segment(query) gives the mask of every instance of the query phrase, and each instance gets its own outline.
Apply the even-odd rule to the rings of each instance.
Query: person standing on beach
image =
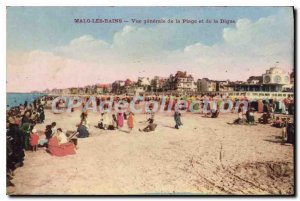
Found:
[[[45,119],[45,116],[44,109],[43,105],[39,105],[37,111],[39,114],[39,123],[43,123]]]
[[[22,118],[22,124],[29,123],[30,123],[30,119],[31,113],[28,111],[27,110],[24,114],[24,116]]]
[[[24,149],[26,150],[30,150],[30,123],[24,123],[20,128],[24,133]]]
[[[39,142],[39,137],[38,133],[36,129],[33,129],[30,136],[30,144],[32,148],[32,151],[37,151],[37,149]]]
[[[52,136],[56,133],[56,122],[52,122],[51,126]]]
[[[175,111],[174,116],[175,124],[176,122],[175,128],[178,129],[179,129],[179,126],[183,125],[181,121],[181,115],[179,111]]]
[[[134,113],[130,112],[127,120],[127,124],[130,131],[131,132],[134,126],[134,119],[133,114]]]
[[[44,131],[47,140],[49,140],[52,136],[52,125],[46,125],[45,133]]]
[[[123,112],[118,112],[117,118],[118,124],[118,128],[119,128],[123,127],[124,121],[124,119]]]
[[[112,117],[112,125],[115,130],[115,128],[118,129],[118,122],[115,114],[113,114]]]

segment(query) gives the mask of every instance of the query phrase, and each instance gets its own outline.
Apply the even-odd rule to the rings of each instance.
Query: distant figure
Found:
[[[24,133],[24,149],[26,150],[30,150],[30,123],[24,123],[20,128]]]
[[[122,112],[119,112],[117,117],[118,127],[119,128],[123,127],[124,121],[124,117]]]
[[[263,101],[262,100],[258,100],[258,113],[263,113]]]
[[[112,125],[114,129],[117,128],[118,128],[118,122],[115,114],[113,114],[112,117]]]
[[[39,114],[38,122],[41,123],[43,123],[45,119],[44,107],[41,105],[39,105],[37,111]]]
[[[26,108],[28,104],[28,102],[26,100],[24,103],[24,107]]]
[[[271,123],[271,118],[270,113],[263,113],[263,115],[258,119],[259,121],[259,123],[263,124],[267,124]]]
[[[107,130],[109,126],[111,121],[110,122],[110,117],[108,113],[106,112],[105,111],[102,115],[102,119],[103,127],[106,131]]]
[[[36,129],[33,129],[30,136],[30,144],[32,147],[32,151],[37,151],[37,149],[39,142],[39,135]]]
[[[284,120],[286,119],[284,118],[281,120],[280,118],[278,115],[274,121],[273,120],[272,126],[277,128],[281,128],[284,126],[284,122],[285,121],[281,121]]]
[[[81,122],[82,122],[87,120],[87,116],[88,116],[87,112],[82,112],[80,116]]]
[[[29,123],[30,123],[30,119],[31,113],[28,111],[27,110],[24,114],[24,116],[22,118],[22,124]]]
[[[178,129],[179,129],[179,126],[183,125],[181,121],[181,115],[179,111],[175,111],[174,116],[175,124],[176,122],[175,128]]]
[[[217,109],[212,111],[211,116],[211,118],[217,118],[219,114],[219,108],[217,108]]]
[[[141,130],[140,128],[139,131],[143,132],[141,131],[145,132],[148,132],[155,131],[155,130],[157,126],[157,124],[154,124],[154,120],[150,119],[149,122],[149,124],[143,129]]]
[[[246,117],[247,123],[252,124],[256,123],[255,122],[255,119],[254,114],[252,109],[248,109],[246,113]]]
[[[127,124],[130,131],[132,131],[132,130],[134,126],[134,119],[133,114],[134,113],[130,112],[127,120]]]

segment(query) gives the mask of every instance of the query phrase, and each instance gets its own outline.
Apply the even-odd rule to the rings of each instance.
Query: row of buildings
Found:
[[[109,93],[122,94],[139,94],[147,92],[174,92],[184,94],[191,93],[195,93],[237,91],[263,91],[272,92],[293,91],[294,81],[294,73],[289,74],[285,72],[279,67],[275,66],[270,68],[263,74],[259,76],[252,76],[245,82],[241,81],[217,80],[213,80],[206,78],[198,79],[196,80],[191,74],[187,74],[187,72],[177,71],[175,75],[172,74],[168,77],[155,76],[152,80],[146,77],[138,77],[137,81],[133,81],[129,79],[123,80],[116,80],[115,82],[107,84],[99,84],[83,87],[76,87],[64,89],[54,89],[51,91],[44,91],[48,93],[65,94],[105,94]]]

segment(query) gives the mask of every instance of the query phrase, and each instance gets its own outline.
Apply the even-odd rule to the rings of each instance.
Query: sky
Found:
[[[279,60],[279,66],[287,72],[293,71],[294,31],[293,7],[288,7],[7,7],[7,45],[6,49],[7,61],[7,92],[26,92],[37,90],[83,86],[98,83],[107,83],[128,78],[136,81],[139,76],[152,77],[156,75],[166,77],[178,70],[186,71],[197,79],[206,77],[210,79],[223,80],[245,80],[252,75],[261,75]],[[74,19],[109,19],[113,18],[127,20],[128,22],[109,24],[97,23],[75,24]],[[182,23],[144,24],[132,23],[132,19],[174,19],[179,19]],[[219,21],[223,19],[236,21],[230,24],[212,23],[183,24],[181,19],[198,20],[215,19]]]

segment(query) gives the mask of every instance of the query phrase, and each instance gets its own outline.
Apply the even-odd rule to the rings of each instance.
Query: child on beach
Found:
[[[134,113],[130,112],[128,117],[127,120],[127,124],[130,131],[131,132],[134,126],[134,119],[133,114]]]
[[[37,149],[39,142],[39,136],[36,129],[33,129],[30,136],[30,144],[32,147],[32,151],[37,151]]]

